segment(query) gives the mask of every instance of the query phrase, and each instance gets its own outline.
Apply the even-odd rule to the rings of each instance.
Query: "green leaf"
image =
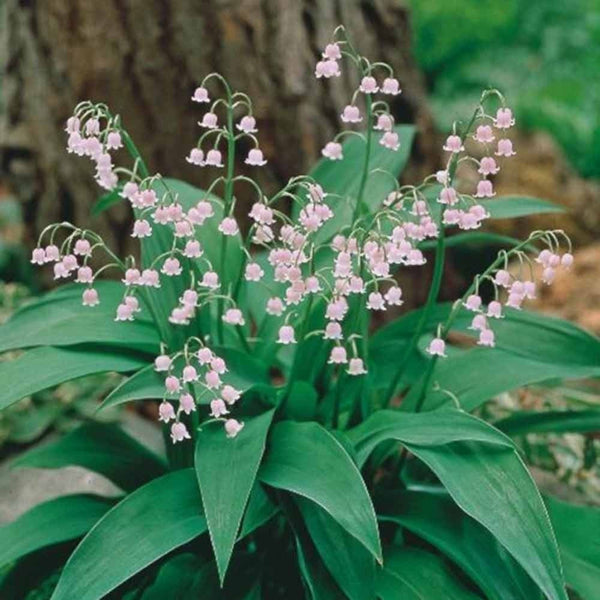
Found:
[[[246,419],[244,428],[234,439],[229,439],[225,434],[221,423],[213,423],[203,427],[197,438],[195,453],[195,467],[210,535],[221,583],[223,583],[243,516],[265,448],[266,438],[274,413],[273,409],[259,416]]]
[[[558,378],[582,378],[600,375],[600,339],[569,322],[533,312],[505,309],[506,319],[494,320],[492,324],[496,337],[496,348],[475,348],[455,352],[447,358],[437,361],[432,380],[437,382],[440,389],[450,391],[460,399],[462,408],[469,411],[498,394],[521,386]],[[377,385],[386,386],[395,371],[397,358],[417,326],[421,311],[414,311],[382,328],[373,336],[370,348],[371,362],[375,364],[373,378]],[[445,322],[451,305],[443,304],[435,307],[425,329],[429,336],[440,322]],[[461,309],[452,329],[473,336],[469,328],[473,314]],[[431,409],[449,402],[446,393],[431,391],[424,406]],[[411,410],[414,405],[413,399],[406,398],[402,410]],[[471,375],[477,371],[477,378]],[[421,357],[420,351],[415,358]]]
[[[136,400],[157,399],[162,399],[165,395],[165,389],[164,376],[155,371],[153,363],[141,369],[126,379],[109,394],[103,401],[98,410],[116,406],[123,403]]]
[[[306,381],[299,380],[295,380],[292,384],[291,388],[285,402],[285,416],[291,420],[300,421],[315,420],[318,401],[318,395],[314,387]]]
[[[306,591],[306,595],[312,600],[338,600],[342,594],[320,557],[309,534],[297,504],[293,501],[292,496],[284,493],[278,495],[278,502],[293,533],[295,539],[297,563]]]
[[[540,591],[515,561],[487,530],[476,521],[465,514],[446,496],[435,493],[417,492],[403,492],[386,495],[378,505],[379,520],[394,522],[408,529],[434,546],[447,556],[465,571],[481,589],[489,600],[535,600],[540,598]]]
[[[424,413],[409,413],[390,410],[381,410],[376,412],[360,425],[346,433],[356,449],[358,465],[363,465],[373,450],[382,442],[392,440],[407,444],[434,446],[447,444],[458,441],[468,441],[485,442],[511,448],[513,447],[512,441],[499,431],[484,421],[467,413],[452,408]]]
[[[51,600],[98,600],[137,573],[171,551],[206,532],[207,526],[203,515],[200,494],[193,469],[185,469],[170,473],[150,482],[129,495],[108,512],[94,527],[79,544],[65,566]]]
[[[445,238],[445,247],[448,248],[464,245],[476,247],[500,246],[511,247],[521,244],[522,240],[508,236],[499,234],[493,232],[479,231],[469,231],[471,232],[458,233]],[[418,244],[418,247],[422,250],[431,250],[436,248],[437,244],[437,240],[427,240]]]
[[[585,600],[593,600],[597,598],[600,587],[600,542],[597,534],[600,530],[600,508],[574,505],[546,496],[546,501],[557,536],[567,584],[572,588]]]
[[[570,359],[566,356],[559,361],[553,357],[544,354],[544,348],[540,345],[540,352],[537,358],[506,351],[499,348],[477,348],[460,353],[438,362],[432,378],[441,389],[449,391],[459,398],[461,407],[468,411],[475,409],[484,402],[504,392],[516,389],[523,386],[556,379],[577,379],[600,375],[600,363],[593,365],[578,365],[570,363]],[[439,392],[431,391],[428,395],[425,406],[429,409],[448,403],[448,396]],[[473,372],[477,372],[477,377],[472,377]]]
[[[343,144],[343,159],[339,161],[332,161],[324,158],[319,161],[309,174],[322,186],[325,192],[342,196],[333,200],[334,217],[324,224],[315,237],[315,243],[323,243],[332,237],[351,222],[362,175],[366,146],[364,140],[352,135]],[[394,188],[393,180],[399,176],[409,158],[415,130],[415,126],[401,125],[393,128],[399,135],[401,146],[397,153],[385,148],[379,144],[380,134],[374,134],[368,170],[381,169],[388,171],[392,176],[381,173],[372,173],[367,180],[362,200],[372,212],[382,205],[384,199]]]
[[[373,558],[365,548],[319,506],[313,502],[298,495],[295,499],[314,544],[325,565],[339,586],[351,600],[370,600],[374,597],[375,579],[375,562]]]
[[[98,199],[92,207],[91,212],[91,216],[96,216],[107,210],[111,207],[123,201],[123,199],[120,194],[120,190],[116,189],[103,195]]]
[[[228,384],[243,392],[248,390],[256,385],[269,383],[267,364],[254,357],[232,348],[216,348],[215,352],[226,361],[228,370],[221,378],[224,384]],[[100,407],[102,409],[115,406],[129,401],[147,399],[163,399],[165,390],[164,385],[164,377],[159,373],[155,372],[153,365],[148,365],[122,383],[107,396]],[[195,385],[196,401],[200,403],[209,401],[212,397],[203,385]]]
[[[242,523],[239,535],[238,540],[242,539],[269,521],[279,511],[276,505],[271,501],[258,480],[253,487]]]
[[[490,215],[490,218],[497,219],[516,218],[535,214],[556,213],[561,213],[565,211],[564,207],[560,206],[549,201],[533,197],[523,196],[501,196],[493,199],[487,200],[483,204]]]
[[[214,562],[203,563],[197,555],[189,553],[184,553],[175,556],[166,562],[160,569],[154,582],[144,590],[140,600],[189,600],[193,598],[200,598],[207,600],[220,597],[219,590],[219,584],[215,573]]]
[[[82,306],[81,295],[84,287],[80,285],[68,285],[58,291],[49,293],[16,311],[7,322],[0,327],[0,352],[11,350],[45,345],[66,346],[85,343],[114,346],[140,350],[154,354],[159,350],[159,340],[152,322],[147,319],[147,311],[142,310],[139,318],[132,322],[115,322],[114,317],[116,309],[123,295],[123,286],[117,282],[98,281],[95,285],[100,297],[100,304],[92,308]]]
[[[600,410],[591,409],[589,410],[556,410],[540,412],[536,411],[518,411],[503,419],[495,422],[494,426],[500,429],[509,435],[520,435],[531,432],[541,433],[558,432],[564,433],[571,432],[585,433],[600,431]]]
[[[260,479],[269,486],[289,491],[312,500],[330,514],[333,519],[360,542],[380,561],[381,549],[374,510],[366,486],[358,469],[343,447],[333,436],[317,423],[302,423],[283,421],[273,428],[268,452],[259,473]]]
[[[61,497],[39,504],[12,522],[0,528],[0,567],[5,565],[44,547],[82,537],[106,512],[113,502],[109,499],[87,494],[75,494]]]
[[[546,510],[533,480],[516,452],[500,446],[458,442],[451,444],[427,448],[423,446],[407,445],[408,449],[431,468],[457,504],[462,510],[489,530],[523,568],[547,596],[551,600],[567,600],[556,542]]]
[[[33,449],[19,457],[12,463],[12,467],[45,468],[55,469],[73,465],[83,467],[106,477],[122,489],[128,491],[135,489],[148,481],[165,473],[166,463],[116,425],[91,422],[83,425],[63,436],[56,441]]]
[[[147,361],[135,355],[122,352],[105,352],[85,347],[68,348],[41,347],[30,350],[14,360],[0,362],[0,381],[11,383],[0,389],[0,410],[27,396],[67,381],[88,375],[109,372],[126,372],[135,370],[147,364]]]
[[[377,595],[380,600],[477,600],[479,597],[465,589],[447,569],[441,559],[430,553],[413,548],[393,548],[386,554],[384,568],[379,574],[377,585]]]

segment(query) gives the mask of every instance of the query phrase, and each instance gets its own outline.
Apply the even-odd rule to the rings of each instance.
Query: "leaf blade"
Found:
[[[0,528],[0,566],[16,560],[39,549],[83,536],[107,511],[111,506],[113,502],[109,499],[89,494],[75,494],[60,497],[37,505],[14,521]]]
[[[147,364],[147,360],[132,354],[110,352],[110,353],[84,347],[58,348],[42,346],[28,351],[16,359],[0,363],[0,380],[12,383],[0,389],[0,410],[27,396],[67,381],[88,375],[109,372],[126,372],[135,370]]]
[[[205,427],[203,431],[198,435],[195,453],[195,468],[220,579],[222,585],[228,567],[241,523],[265,448],[267,435],[274,413],[273,409],[257,417],[246,419],[244,429],[233,439],[226,438],[221,423],[214,423]]]
[[[65,566],[51,600],[96,600],[107,594],[129,578],[169,552],[202,534],[206,531],[206,521],[202,513],[200,495],[193,469],[185,469],[170,473],[152,481],[129,495],[109,511],[80,542]],[[106,548],[111,548],[112,552],[106,552]]]
[[[377,559],[381,561],[381,548],[374,510],[362,476],[349,456],[336,439],[317,423],[279,422],[273,429],[270,439],[269,450],[259,472],[259,477],[263,482],[272,487],[283,489],[308,498],[323,508],[349,533],[362,543]],[[319,470],[314,470],[315,456],[319,452]]]

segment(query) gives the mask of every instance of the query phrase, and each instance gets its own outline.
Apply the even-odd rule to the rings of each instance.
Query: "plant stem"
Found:
[[[332,429],[337,429],[339,424],[339,418],[341,399],[341,392],[343,384],[345,377],[345,372],[342,366],[340,366],[340,370],[338,372],[338,380],[335,391],[333,411],[332,418]]]
[[[353,216],[353,222],[356,221],[362,209],[363,197],[366,185],[368,179],[370,159],[372,143],[373,127],[372,101],[371,97],[368,93],[365,98],[367,119],[367,124],[365,156],[363,165],[363,169],[359,186],[356,203]]]
[[[531,236],[505,254],[500,254],[479,277],[479,279],[484,279],[488,276],[512,254],[516,253],[529,244],[545,236],[545,232],[540,232]],[[477,283],[477,278],[474,279],[469,287],[460,299],[454,303],[453,307],[446,321],[442,327],[440,333],[442,339],[446,338],[463,304],[466,300],[468,296],[474,293]],[[430,360],[426,371],[423,377],[423,384],[419,398],[415,408],[415,412],[420,412],[426,397],[435,366],[437,362],[437,356],[433,356]]]
[[[231,92],[227,87],[228,104],[227,115],[228,144],[227,149],[227,172],[225,184],[225,203],[223,216],[228,217],[233,198],[233,182],[235,162],[235,137],[233,129],[233,110]],[[221,240],[221,245],[220,268],[219,272],[221,279],[221,284],[224,289],[226,284],[225,275],[225,271],[227,247],[227,236],[222,235]],[[224,330],[222,318],[224,307],[224,300],[219,298],[218,303],[217,325],[219,342],[223,345],[224,339]]]

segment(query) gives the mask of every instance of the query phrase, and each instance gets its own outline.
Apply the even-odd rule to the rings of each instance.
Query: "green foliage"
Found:
[[[111,500],[85,495],[66,496],[38,506],[0,530],[0,593],[11,600],[31,593],[57,600],[259,599],[364,600],[428,599],[566,600],[565,583],[590,600],[600,580],[600,557],[585,535],[598,527],[599,510],[547,500],[550,515],[512,439],[532,432],[597,431],[599,418],[593,409],[514,414],[485,420],[481,407],[499,394],[533,383],[600,375],[600,339],[565,321],[511,309],[495,324],[496,348],[473,348],[470,312],[432,301],[423,309],[402,315],[369,338],[369,317],[356,318],[364,335],[352,340],[369,359],[369,374],[356,380],[327,362],[329,343],[312,335],[283,350],[274,341],[280,321],[272,328],[261,314],[269,290],[256,291],[238,280],[245,260],[239,236],[222,243],[213,220],[201,240],[211,265],[223,262],[224,290],[240,289],[239,304],[252,319],[238,335],[219,331],[218,314],[207,305],[187,327],[172,327],[166,318],[189,282],[165,277],[160,294],[154,289],[142,298],[149,316],[130,323],[114,323],[112,314],[121,297],[117,284],[100,283],[102,304],[91,313],[79,307],[79,294],[70,287],[46,295],[19,311],[0,331],[0,350],[25,352],[0,363],[0,407],[83,375],[116,371],[131,375],[105,398],[101,409],[135,401],[165,399],[164,378],[154,370],[153,359],[166,346],[178,369],[186,360],[184,341],[193,334],[206,343],[228,364],[223,379],[243,394],[235,413],[245,425],[233,439],[227,439],[221,424],[205,417],[209,396],[202,381],[185,383],[196,399],[195,412],[180,418],[189,424],[190,439],[173,446],[168,438],[167,462],[113,424],[88,423],[49,444],[30,450],[14,466],[56,469],[75,464],[105,476],[125,493]],[[324,242],[349,223],[356,205],[368,218],[390,191],[408,156],[413,129],[399,126],[403,150],[391,155],[376,144],[367,162],[363,142],[354,136],[346,142],[342,162],[320,162],[311,173],[335,199],[336,216],[321,233]],[[558,211],[550,202],[516,195],[487,202],[494,219]],[[460,344],[448,344],[446,360],[435,362],[423,350],[437,329],[452,314],[451,330],[460,336]],[[323,302],[302,301],[292,319],[308,332],[323,331]],[[173,246],[174,234],[168,227],[142,242],[142,261],[145,266]],[[439,246],[496,240],[509,247],[534,245],[471,231],[435,243]],[[159,180],[188,208],[207,194],[181,181]],[[503,9],[489,4],[490,31],[502,20],[501,31],[508,31],[517,0]],[[363,205],[357,202],[365,163],[371,172]],[[323,245],[312,259],[318,263],[332,249]],[[96,210],[107,209],[118,196],[104,198]],[[393,405],[396,387],[403,393],[400,407]],[[203,270],[198,261],[192,272],[198,280]],[[490,32],[472,36],[475,46]],[[255,259],[268,269],[264,253]],[[376,171],[383,167],[391,171],[391,178]],[[468,14],[460,27],[471,27]]]
[[[161,557],[205,532],[207,528],[197,483],[192,469],[184,469],[160,477],[143,486],[123,499],[104,515],[78,545],[66,564],[52,600],[69,600],[74,597],[83,600],[98,600],[113,590],[119,585]]]
[[[109,499],[83,494],[68,496],[63,496],[38,505],[23,515],[15,521],[0,528],[0,566],[3,566],[42,548],[81,537],[91,529],[110,507],[112,503]]]
[[[378,597],[382,600],[419,600],[423,598],[443,598],[449,600],[477,600],[477,596],[465,589],[448,570],[440,558],[430,553],[412,548],[392,548],[386,557],[385,567],[379,576],[377,590]]]
[[[599,163],[600,117],[597,109],[600,99],[598,86],[593,85],[600,60],[600,8],[596,0],[572,0],[568,2],[529,2],[525,0],[507,0],[501,3],[490,0],[459,0],[450,4],[433,0],[416,0],[411,2],[416,57],[426,73],[432,87],[434,112],[441,128],[446,129],[455,119],[460,118],[482,88],[492,83],[506,95],[515,110],[522,128],[546,130],[555,137],[573,164],[584,176],[595,177],[600,175]]]
[[[460,510],[456,504],[440,490],[434,489],[427,492],[410,492],[389,494],[381,498],[379,507],[382,520],[398,523],[434,546],[463,570],[481,589],[489,600],[503,600],[507,598],[518,600],[540,599],[540,593],[531,579],[489,531],[475,520]]]
[[[585,600],[592,600],[598,592],[598,580],[600,576],[600,547],[596,539],[590,540],[590,535],[594,537],[593,532],[599,531],[600,523],[600,509],[570,504],[548,496],[546,500],[550,514],[554,524],[558,540],[567,583],[572,588]]]
[[[198,437],[195,454],[195,467],[220,579],[224,580],[225,575],[250,494],[255,483],[258,470],[265,448],[266,438],[274,411],[271,410],[258,417],[248,419],[245,425],[245,435],[237,437],[228,444],[223,444],[222,428],[216,423],[206,426],[202,435]],[[224,478],[222,472],[227,474]]]
[[[328,512],[330,516],[379,560],[381,560],[381,550],[374,511],[366,487],[358,469],[350,457],[336,439],[322,427],[315,423],[299,423],[285,421],[275,426],[271,434],[271,446],[259,474],[261,481],[272,487],[288,491],[311,500]],[[314,467],[316,462],[320,468],[315,472]]]

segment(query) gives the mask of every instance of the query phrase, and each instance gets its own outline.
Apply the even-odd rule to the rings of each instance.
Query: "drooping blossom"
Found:
[[[171,427],[171,438],[173,443],[181,442],[185,439],[191,439],[190,435],[185,424],[181,422],[175,422]]]
[[[445,350],[445,343],[443,339],[439,338],[434,338],[430,343],[427,349],[428,353],[434,356],[446,357]]]
[[[343,156],[341,143],[333,142],[328,142],[322,150],[321,152],[323,156],[331,160],[342,160]]]

